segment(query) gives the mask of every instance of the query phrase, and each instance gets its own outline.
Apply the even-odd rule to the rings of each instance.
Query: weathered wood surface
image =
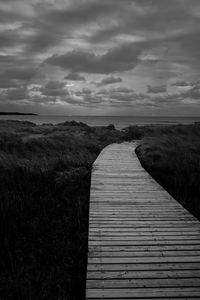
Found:
[[[128,143],[113,144],[105,148],[94,163],[91,182],[91,187],[89,221],[88,257],[87,274],[86,299],[116,299],[120,300],[125,299],[200,299],[200,222],[196,219],[176,201],[142,168],[134,150],[134,144]]]

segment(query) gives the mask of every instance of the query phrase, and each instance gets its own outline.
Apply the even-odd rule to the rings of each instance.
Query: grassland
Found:
[[[200,186],[199,182],[200,176],[200,125],[176,125],[178,126],[173,126],[153,128],[147,128],[147,132],[144,128],[143,135],[143,139],[139,142],[139,146],[137,147],[136,152],[140,160],[143,167],[179,202],[195,216],[200,220]]]
[[[102,148],[111,143],[125,141],[140,140],[137,152],[142,164],[150,174],[180,202],[200,219],[200,197],[199,175],[200,171],[200,127],[196,125],[182,126],[131,126],[120,132],[111,125],[107,127],[90,127],[82,123],[68,122],[56,125],[46,124],[38,126],[29,122],[7,121],[0,121],[0,234],[1,253],[0,258],[0,299],[57,300],[79,300],[84,299],[87,253],[88,209],[91,167]]]
[[[50,125],[36,126],[32,123],[26,122],[0,121],[0,128],[0,226],[1,230],[0,237],[1,252],[0,259],[0,299],[28,299],[32,300],[53,299],[84,299],[87,252],[88,204],[90,185],[90,176],[92,164],[101,150],[109,143],[119,140],[119,133],[111,126],[104,128],[91,128],[84,124],[75,122],[65,123],[55,126]]]

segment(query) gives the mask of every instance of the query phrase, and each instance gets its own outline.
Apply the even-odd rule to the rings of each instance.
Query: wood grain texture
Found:
[[[111,144],[103,150],[93,165],[91,184],[89,222],[88,257],[86,291],[86,298],[91,300],[110,299],[200,299],[200,223],[155,181],[142,167],[135,153],[135,145],[131,143]]]

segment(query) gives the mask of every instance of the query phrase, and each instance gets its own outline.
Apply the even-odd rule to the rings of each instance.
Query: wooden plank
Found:
[[[200,243],[199,236],[200,235],[190,236],[192,235],[178,236],[156,236],[104,236],[100,235],[96,236],[91,236],[90,234],[90,240],[93,241],[98,241],[100,240],[104,242],[105,241],[121,241],[119,242],[128,241],[153,241],[151,240],[158,241],[169,241],[186,240],[198,240]]]
[[[89,236],[92,237],[94,237],[100,234],[101,232],[101,236],[103,237],[106,236],[104,237],[114,236],[112,237],[118,236],[122,237],[137,236],[151,236],[155,237],[159,236],[163,236],[163,231],[140,231],[136,230],[126,231],[112,231],[108,229],[107,231],[103,231],[96,230],[98,231],[90,230]],[[200,231],[199,230],[195,231],[188,231],[182,230],[184,231],[165,231],[165,236],[181,236],[187,235],[197,236],[199,239],[199,235]]]
[[[108,229],[113,228],[115,228],[116,232],[118,229],[127,228],[132,228],[132,230],[134,230],[140,228],[150,228],[148,229],[157,228],[166,228],[167,231],[167,228],[172,228],[173,226],[177,228],[185,228],[185,226],[184,222],[176,224],[169,224],[155,223],[157,224],[149,223],[145,223],[147,224],[141,222],[141,224],[120,224],[111,223],[113,224],[104,223],[106,224],[93,223],[89,223],[90,228],[101,228],[102,230],[106,228]],[[188,225],[191,227],[195,226],[197,224],[193,223]],[[196,228],[198,228],[197,226]]]
[[[116,240],[110,241],[102,241],[104,240],[97,241],[93,241],[89,240],[89,245],[94,245],[107,246],[105,245],[114,246],[131,246],[141,245],[145,246],[150,245],[165,245],[166,243],[169,245],[188,245],[186,244],[193,245],[200,245],[200,239],[198,240],[178,240],[172,241],[174,240],[170,240],[164,239],[166,240],[154,240],[148,241],[150,240],[144,241],[146,240],[139,241],[114,241]]]
[[[107,271],[122,270],[120,271],[135,270],[173,270],[171,269],[178,270],[200,270],[200,263],[198,262],[186,263],[188,262],[172,263],[167,262],[165,263],[144,263],[146,264],[140,263],[136,263],[130,264],[132,263],[125,264],[127,263],[115,264],[95,264],[89,263],[88,266],[88,271],[95,271],[99,270],[103,271]]]
[[[88,271],[87,275],[87,279],[93,279],[91,280],[98,279],[105,279],[103,280],[111,279],[144,279],[163,278],[167,279],[170,278],[174,279],[181,278],[192,278],[192,279],[196,278],[200,278],[200,270],[170,270],[162,271],[164,270],[158,271],[141,270],[139,271],[112,271],[106,270],[108,271]]]
[[[186,287],[166,288],[160,288],[162,289],[154,288],[150,288],[144,287],[146,288],[132,288],[122,289],[118,288],[106,289],[88,289],[87,292],[87,299],[96,298],[97,298],[119,299],[119,297],[126,299],[128,298],[131,299],[140,298],[144,299],[147,297],[157,298],[160,297],[166,298],[167,297],[176,297],[174,298],[181,297],[199,297],[200,299],[200,288],[198,287],[194,287],[190,288]]]
[[[153,300],[151,299],[161,300],[165,299],[166,300],[172,300],[171,296],[169,299],[168,297],[162,298],[157,298],[159,297],[153,298],[145,297],[145,300]],[[183,297],[179,297],[177,298],[176,296],[176,299],[183,300],[195,300],[199,299],[198,297],[192,298],[194,297],[188,297],[190,298],[186,297],[187,298]],[[90,300],[98,300],[103,299],[101,298],[90,298]],[[132,299],[137,300],[141,300],[141,298],[137,298],[133,297],[135,298],[132,297],[131,299]],[[117,298],[117,300],[124,300],[125,298]],[[109,300],[109,298],[103,298],[105,300]],[[129,297],[125,299],[130,299]],[[142,299],[144,299],[143,297]]]
[[[156,232],[154,233],[161,232],[167,232],[165,233],[172,232],[194,232],[198,233],[200,232],[200,228],[198,227],[184,227],[178,228],[180,227],[175,227],[161,228],[163,227],[156,228],[152,228],[144,227],[141,231],[141,228],[134,228],[134,230],[131,228],[126,228],[128,229],[122,228],[120,228],[117,232],[115,228],[90,228],[90,232],[100,232],[104,233],[109,232],[119,233],[119,234],[123,232],[132,233],[144,233],[149,232],[147,233]]]
[[[113,288],[113,286],[115,286],[119,288],[144,288],[155,287],[159,288],[164,287],[162,288],[169,287],[199,287],[200,285],[200,278],[172,278],[168,279],[168,278],[161,279],[158,277],[159,278],[151,279],[119,279],[113,279],[103,280],[105,279],[97,280],[98,279],[92,280],[88,280],[87,283],[87,287],[88,289],[97,288],[101,288],[99,289],[106,288]]]
[[[160,263],[177,263],[181,262],[185,263],[190,263],[195,262],[200,263],[200,256],[176,256],[166,257],[162,256],[154,257],[133,257],[135,256],[129,257],[124,256],[122,257],[105,257],[101,256],[103,257],[92,257],[88,258],[88,263],[91,264],[126,264],[126,263],[130,264],[149,263],[153,264]]]
[[[185,243],[176,245],[174,244],[169,245],[169,244],[164,243],[163,245],[131,245],[133,246],[128,245],[124,246],[120,245],[111,246],[107,245],[108,246],[102,245],[89,245],[89,251],[134,251],[163,251],[182,250],[199,250],[200,247],[199,244],[195,245],[190,243],[186,244]]]
[[[152,178],[142,167],[134,151],[134,145],[129,143],[110,145],[103,150],[93,165],[91,186],[89,224],[88,255],[86,299],[116,299],[120,300],[129,299],[200,299],[200,222],[195,218],[175,200],[159,185]]]
[[[113,251],[104,251],[100,250],[102,251],[89,251],[89,253],[90,259],[94,257],[101,257],[99,258],[108,257],[106,258],[111,257],[167,257],[172,256],[176,257],[181,256],[200,256],[200,250],[178,250],[172,251],[174,250],[168,251]]]
[[[159,217],[146,217],[148,216],[143,217],[137,216],[139,217],[127,217],[129,216],[115,217],[111,216],[105,217],[92,217],[91,215],[90,219],[90,223],[97,223],[95,222],[101,223],[105,223],[103,222],[110,223],[116,223],[117,221],[118,225],[120,222],[125,223],[131,222],[135,223],[139,221],[140,222],[146,222],[151,221],[155,222],[162,221],[162,223],[165,222],[163,221],[176,222],[177,218],[177,215],[176,217],[167,216]],[[179,217],[179,221],[192,221],[193,223],[193,218],[191,217],[178,216]]]

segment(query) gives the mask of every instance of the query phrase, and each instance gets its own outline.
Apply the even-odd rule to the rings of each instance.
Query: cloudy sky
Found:
[[[12,111],[33,112],[42,114],[81,115],[200,115],[200,109],[200,0],[44,0],[0,0],[0,111]]]

